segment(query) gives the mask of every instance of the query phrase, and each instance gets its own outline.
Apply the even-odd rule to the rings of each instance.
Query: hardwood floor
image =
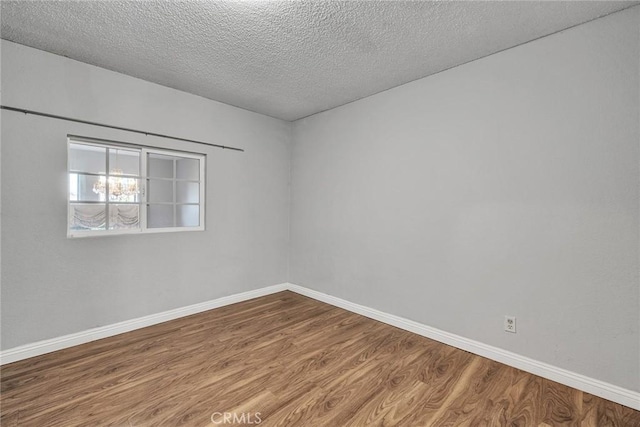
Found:
[[[212,426],[216,425],[319,426],[640,426],[639,412],[501,364],[287,291],[10,364],[1,368],[1,426]]]

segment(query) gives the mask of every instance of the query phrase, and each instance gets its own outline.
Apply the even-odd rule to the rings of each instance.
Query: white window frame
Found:
[[[76,238],[155,233],[164,233],[190,231],[205,231],[206,207],[205,190],[206,184],[206,154],[189,152],[114,141],[68,135],[67,140],[67,184],[66,188],[67,196],[67,238]],[[83,203],[79,201],[70,201],[70,175],[77,172],[70,170],[70,146],[74,143],[95,146],[105,148],[120,148],[140,151],[140,174],[138,178],[140,182],[139,223],[139,228],[124,229],[86,230],[70,230],[70,215],[72,203]],[[172,180],[174,184],[174,202],[160,203],[147,201],[147,189],[149,178],[147,171],[147,162],[148,154],[157,154],[161,155],[196,159],[200,161],[199,180],[199,203],[193,205],[199,205],[199,225],[190,227],[179,227],[147,228],[147,208],[149,204],[171,204],[174,208],[174,222],[175,220],[175,208],[178,204],[175,200],[175,182],[181,181],[174,176]],[[105,204],[119,204],[116,202],[105,202]]]

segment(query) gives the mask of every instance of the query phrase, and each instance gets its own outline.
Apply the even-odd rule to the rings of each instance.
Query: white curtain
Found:
[[[110,223],[117,228],[133,228],[139,226],[139,209],[138,205],[110,205]]]
[[[76,229],[94,229],[104,227],[106,219],[105,205],[98,204],[94,205],[72,205],[70,210],[71,220],[71,228]],[[110,228],[134,228],[139,226],[139,205],[109,205],[109,220]]]

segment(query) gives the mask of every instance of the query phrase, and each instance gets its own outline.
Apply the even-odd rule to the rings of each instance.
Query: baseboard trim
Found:
[[[274,293],[288,290],[287,284],[279,284],[219,298],[205,302],[191,305],[113,324],[87,330],[12,348],[0,352],[0,365],[6,364],[97,340],[183,317]]]
[[[542,377],[635,409],[640,411],[640,393],[598,380],[542,362],[486,344],[443,331],[414,321],[390,314],[294,284],[287,283],[288,289],[297,293],[399,328],[458,348]]]
[[[17,361],[146,327],[209,310],[271,294],[288,290],[402,329],[496,361],[629,407],[640,411],[640,393],[582,375],[505,350],[453,334],[407,319],[377,310],[291,283],[283,283],[220,298],[213,300],[84,331],[0,351],[0,365]]]

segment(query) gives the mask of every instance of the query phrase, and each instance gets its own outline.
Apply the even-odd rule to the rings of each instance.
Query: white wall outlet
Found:
[[[505,315],[504,320],[504,331],[512,333],[516,333],[516,317],[514,316]]]

